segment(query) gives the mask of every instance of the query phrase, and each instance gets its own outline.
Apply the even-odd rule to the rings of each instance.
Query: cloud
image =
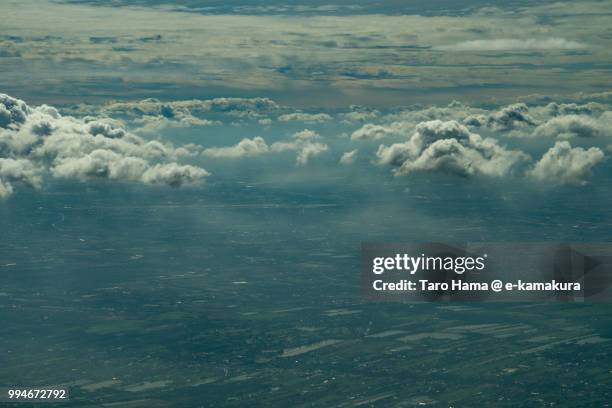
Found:
[[[600,113],[606,110],[606,106],[602,104],[594,102],[590,102],[585,104],[567,103],[559,103],[551,102],[545,107],[549,115],[553,116],[557,116],[573,114],[582,115],[591,115],[596,113]]]
[[[333,118],[328,114],[324,113],[312,114],[297,112],[293,113],[284,114],[278,117],[278,121],[282,122],[299,121],[307,123],[319,123],[329,121]]]
[[[376,110],[370,110],[364,107],[358,106],[351,106],[351,112],[343,113],[342,116],[345,121],[352,122],[364,122],[367,120],[372,120],[377,118],[380,112]]]
[[[115,102],[105,105],[101,108],[101,112],[116,115],[128,115],[134,117],[138,117],[143,115],[162,116],[169,118],[184,115],[197,115],[212,112],[220,112],[224,113],[235,112],[249,112],[253,111],[262,112],[270,112],[280,109],[279,105],[271,99],[259,97],[253,98],[233,98],[221,97],[210,99],[202,99],[182,100],[166,102],[151,98],[133,102]],[[81,106],[81,109],[87,109],[87,106]]]
[[[586,44],[580,43],[575,41],[571,41],[561,38],[554,38],[536,39],[532,38],[524,39],[502,38],[500,39],[474,40],[461,42],[453,44],[434,47],[435,50],[452,51],[520,51],[543,50],[568,50],[583,49],[588,48]]]
[[[157,164],[147,169],[143,174],[142,179],[145,183],[152,184],[166,184],[175,187],[179,187],[186,184],[196,184],[205,177],[211,174],[203,169],[195,166],[187,165],[180,165],[176,163],[168,163],[166,164]]]
[[[418,105],[410,109],[405,109],[399,112],[386,115],[384,119],[392,121],[409,122],[414,123],[414,124],[430,120],[440,119],[441,120],[455,120],[460,121],[472,114],[483,114],[488,112],[485,110],[469,106],[455,100],[454,100],[446,106],[433,106],[423,107]]]
[[[380,145],[376,153],[378,160],[378,164],[385,165],[390,165],[399,167],[406,161],[415,155],[412,150],[410,142],[404,142],[402,143],[396,143],[389,146],[384,145]]]
[[[232,146],[207,148],[201,153],[205,156],[219,158],[235,158],[248,157],[271,153],[279,153],[287,151],[297,151],[296,165],[301,166],[307,164],[310,159],[328,150],[328,145],[314,141],[322,138],[317,132],[307,129],[305,129],[292,135],[289,140],[276,142],[271,145],[267,144],[264,138],[258,136],[251,139],[245,138],[235,145]]]
[[[510,130],[527,125],[532,126],[536,124],[535,120],[529,115],[529,109],[527,105],[523,103],[516,103],[507,106],[494,113],[489,114],[483,124],[492,129],[497,130]],[[466,122],[470,122],[470,118],[466,118]]]
[[[394,144],[390,146],[380,145],[377,154],[379,164],[388,164],[397,167],[394,171],[394,175],[407,175],[417,171],[436,171],[468,177],[478,175],[500,177],[508,175],[531,159],[525,153],[514,150],[509,150],[499,145],[495,139],[482,137],[469,131],[465,126],[455,121],[445,121],[436,120],[421,123],[416,127],[416,131],[407,142]]]
[[[286,112],[288,108],[270,104],[264,99],[220,98],[205,100],[162,102],[152,99],[135,102],[119,102],[95,107],[86,105],[79,107],[80,117],[68,115],[51,106],[29,106],[23,101],[0,93],[0,196],[7,197],[22,186],[43,187],[46,179],[57,178],[85,181],[102,179],[150,184],[161,183],[176,186],[192,184],[210,175],[205,169],[178,163],[184,160],[209,158],[232,159],[267,155],[266,159],[282,152],[294,157],[296,166],[305,166],[316,157],[333,148],[337,165],[349,165],[365,152],[362,148],[353,150],[346,132],[343,139],[327,139],[312,129],[304,129],[284,138],[242,137],[237,144],[216,147],[188,144],[177,146],[163,140],[152,140],[141,133],[169,127],[198,125],[209,120],[202,117],[205,110],[232,114],[239,105],[249,111],[257,105]],[[439,172],[467,177],[476,176],[503,177],[516,174],[540,179],[550,165],[539,164],[529,168],[532,159],[524,152],[503,146],[498,136],[506,137],[514,133],[542,137],[559,138],[578,137],[585,138],[608,134],[612,118],[609,106],[598,103],[553,103],[549,101],[531,106],[521,103],[487,109],[471,107],[455,101],[448,105],[425,107],[421,105],[404,106],[382,111],[367,118],[380,123],[341,123],[334,133],[354,129],[350,140],[388,140],[380,142],[374,158],[376,164],[392,166],[394,175],[412,175],[419,172]],[[610,143],[603,139],[583,140],[583,143]],[[351,112],[367,112],[365,107],[351,107]],[[514,139],[508,142],[518,146],[526,140]],[[261,129],[256,119],[249,127]],[[233,135],[243,129],[232,129]],[[482,127],[481,133],[473,127]]]
[[[531,104],[548,104],[553,106],[553,110],[555,105],[559,106],[564,105],[587,106],[596,108],[596,109],[604,107],[605,104],[612,104],[612,91],[594,92],[588,92],[581,91],[568,94],[554,94],[552,95],[536,93],[517,97],[517,100]],[[585,113],[583,112],[564,112],[567,113]],[[587,102],[584,104],[578,104],[578,102]]]
[[[555,117],[535,128],[532,136],[539,137],[567,138],[574,137],[589,138],[599,136],[604,133],[604,128],[597,120],[584,115],[567,115],[563,116]]]
[[[3,157],[0,166],[0,188],[4,197],[13,191],[13,184],[24,184],[37,188],[42,186],[45,173],[54,177],[83,180],[98,179],[133,181],[147,183],[165,183],[172,186],[194,183],[209,175],[204,169],[175,163],[177,157],[187,155],[192,146],[187,145],[176,149],[173,145],[154,140],[147,141],[120,126],[120,122],[107,118],[86,117],[82,119],[60,115],[56,109],[46,105],[31,107],[21,100],[0,93],[0,111],[2,115],[2,125],[0,129],[0,153]]]
[[[321,138],[318,134],[311,130],[305,129],[302,131],[298,132],[293,135],[290,141],[275,142],[270,147],[273,152],[293,151],[297,151],[296,165],[301,166],[306,165],[310,159],[328,150],[328,146],[325,144],[312,141]]]
[[[358,151],[357,149],[353,149],[355,150],[348,151],[342,154],[341,159],[340,157],[339,163],[344,165],[348,165],[353,163],[357,157]]]
[[[121,102],[112,102],[101,106],[81,104],[63,109],[76,116],[90,115],[98,118],[111,116],[117,119],[129,121],[133,131],[139,133],[156,133],[168,128],[185,128],[195,126],[204,126],[217,125],[221,123],[218,119],[224,115],[234,118],[260,120],[270,113],[278,111],[281,107],[269,98],[223,98],[162,101],[152,98],[137,101]]]
[[[294,139],[302,141],[320,139],[321,137],[317,132],[307,129],[305,129],[301,131],[296,133],[291,137]]]
[[[140,179],[148,167],[147,161],[141,158],[130,156],[124,156],[110,150],[98,149],[79,157],[67,157],[59,158],[55,161],[55,165],[51,168],[51,172],[55,177],[62,178],[72,178],[79,179],[83,181],[96,178],[128,180],[135,181]]]
[[[389,126],[370,124],[365,124],[365,125],[353,132],[351,136],[351,140],[378,140],[386,137],[395,133]]]
[[[419,105],[409,108],[405,108],[398,112],[389,113],[381,117],[382,124],[368,123],[353,132],[351,136],[351,140],[379,140],[388,137],[398,136],[403,137],[408,137],[418,123],[434,120],[451,121],[463,122],[467,125],[479,127],[487,125],[487,117],[492,113],[480,108],[475,108],[456,101],[453,101],[445,106],[435,106],[423,107]]]
[[[263,154],[269,152],[269,147],[262,137],[256,137],[252,139],[244,138],[237,144],[233,146],[225,147],[208,148],[203,151],[203,155],[211,157],[222,158],[238,158],[246,156],[254,156]]]
[[[477,5],[452,15],[434,6],[436,13],[415,14],[420,7],[404,7],[408,12],[388,13],[388,5],[373,8],[383,12],[371,14],[373,7],[364,7],[363,14],[324,16],[318,15],[252,16],[209,13],[201,7],[198,13],[186,13],[164,7],[86,7],[82,5],[33,0],[3,2],[3,14],[12,16],[3,27],[3,32],[19,34],[23,42],[11,41],[14,52],[22,54],[11,81],[5,84],[12,90],[23,88],[20,94],[60,95],[71,103],[75,98],[157,94],[165,96],[216,94],[225,91],[234,95],[276,94],[282,100],[294,99],[300,106],[342,105],[359,102],[380,106],[390,106],[408,100],[428,102],[466,91],[475,97],[482,96],[509,97],[515,96],[518,86],[536,92],[559,88],[560,92],[591,91],[602,83],[609,83],[610,74],[600,68],[609,61],[606,35],[609,23],[601,2],[581,2],[581,8],[599,12],[554,14],[531,2],[506,13],[473,13]],[[504,75],[499,75],[501,66],[490,62],[490,55],[471,54],[469,58],[459,58],[451,52],[439,52],[435,50],[466,47],[478,49],[556,49],[591,53],[587,60],[576,53],[552,53],[544,60],[539,52],[503,56]],[[112,44],[90,42],[92,37],[113,37]],[[164,41],[143,42],[137,40],[157,35]],[[375,73],[363,77],[343,75],[348,72]],[[81,93],[66,92],[70,86],[79,86]],[[53,84],[31,78],[53,78]],[[473,32],[486,33],[488,37],[475,37]],[[375,75],[387,71],[389,76]]]
[[[133,130],[139,133],[153,133],[160,132],[168,128],[186,128],[194,126],[208,126],[220,123],[219,122],[195,117],[190,114],[181,115],[170,118],[160,115],[156,116],[146,115],[134,120],[133,123],[140,126]]]
[[[31,110],[26,104],[25,102],[11,97],[5,94],[0,94],[0,127],[5,128],[18,126],[24,123]]]
[[[354,131],[351,135],[351,140],[379,140],[391,136],[401,135],[406,133],[413,128],[414,124],[407,122],[393,122],[393,123],[386,125],[373,124],[369,123]]]
[[[302,166],[307,164],[310,159],[328,150],[328,146],[324,144],[318,143],[304,143],[300,148],[296,160],[296,164]]]
[[[258,122],[259,124],[264,126],[268,126],[272,124],[272,120],[269,118],[262,118],[264,119],[259,119]]]
[[[13,189],[11,185],[5,182],[0,178],[0,199],[2,199],[12,195],[13,191]]]
[[[41,169],[31,162],[24,159],[0,158],[0,191],[0,198],[4,195],[9,195],[12,191],[12,183],[18,183],[37,188],[42,185]]]
[[[580,185],[586,183],[586,179],[591,176],[593,167],[604,160],[604,154],[602,150],[593,146],[587,150],[579,147],[572,148],[569,142],[565,141],[558,141],[554,146],[547,151],[528,174],[536,180],[550,182],[557,184],[569,184]]]

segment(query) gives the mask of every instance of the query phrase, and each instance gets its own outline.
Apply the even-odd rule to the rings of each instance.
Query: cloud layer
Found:
[[[306,114],[265,98],[217,98],[209,100],[167,101],[148,99],[143,101],[71,106],[61,112],[49,105],[30,106],[21,100],[2,94],[0,98],[0,194],[6,198],[20,185],[41,189],[49,178],[80,180],[113,180],[176,186],[199,183],[210,175],[206,170],[193,164],[181,164],[182,159],[197,163],[212,160],[223,172],[223,161],[242,160],[262,156],[271,161],[284,154],[294,154],[296,167],[306,166],[315,158],[330,151],[338,165],[368,165],[372,163],[391,167],[394,175],[416,177],[417,173],[434,172],[466,177],[520,177],[550,184],[584,184],[592,176],[592,169],[604,162],[606,147],[611,145],[612,109],[610,105],[583,99],[579,103],[551,102],[529,105],[523,102],[488,108],[471,106],[454,101],[446,106],[414,106],[380,111],[354,105],[345,110]],[[191,128],[192,143],[176,146],[169,141],[177,127]],[[296,131],[304,121],[311,123],[308,128]],[[234,142],[222,142],[227,134]],[[361,113],[357,118],[347,119],[353,113]],[[215,144],[206,146],[208,140],[216,140]],[[254,132],[265,132],[260,136],[251,136]],[[144,122],[156,124],[142,127]],[[330,161],[320,161],[327,167]],[[356,161],[357,155],[365,160]]]
[[[62,116],[55,108],[48,106],[30,107],[25,102],[0,93],[0,195],[7,196],[13,192],[15,183],[41,188],[45,177],[51,177],[83,180],[98,179],[118,180],[177,186],[197,183],[210,174],[200,167],[178,164],[176,160],[186,148],[176,149],[173,145],[153,140],[146,140],[117,125],[116,121],[106,118],[90,118],[79,119],[69,116]]]
[[[540,2],[496,2],[495,8],[480,2],[370,2],[358,5],[359,13],[330,14],[323,9],[338,6],[309,7],[310,11],[304,14],[295,7],[282,6],[283,11],[279,16],[277,7],[264,7],[254,15],[243,7],[222,6],[234,12],[217,14],[207,7],[191,13],[178,6],[159,7],[159,1],[128,1],[140,7],[121,7],[128,2],[112,2],[113,7],[92,6],[106,4],[102,1],[75,2],[42,0],[2,1],[3,29],[0,44],[4,71],[9,72],[3,91],[36,98],[60,97],[73,103],[86,100],[98,102],[105,98],[137,98],[160,94],[163,98],[210,97],[219,95],[266,96],[288,105],[337,107],[352,104],[385,107],[401,105],[407,101],[424,103],[441,102],[465,96],[481,101],[514,99],[519,88],[541,93],[556,88],[560,94],[601,91],[602,84],[610,83],[612,75],[606,68],[611,56],[609,44],[609,1],[560,2],[553,5]],[[380,12],[380,7],[396,9],[391,13]],[[422,13],[430,7],[439,11],[434,14]],[[182,1],[196,6],[202,2]],[[326,117],[312,118],[316,123]],[[363,117],[365,112],[349,116]]]
[[[533,38],[521,39],[501,38],[503,39],[487,39],[466,41],[450,45],[439,46],[435,48],[439,50],[458,51],[504,51],[511,50],[515,51],[528,50],[570,50],[587,48],[586,44],[574,41],[570,41],[563,38],[549,38],[537,39]]]

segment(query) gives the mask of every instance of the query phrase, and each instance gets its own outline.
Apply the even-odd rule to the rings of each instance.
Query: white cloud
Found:
[[[27,117],[31,112],[31,110],[24,101],[11,97],[8,95],[0,93],[0,128],[14,128],[24,123]]]
[[[558,141],[555,145],[546,152],[529,173],[529,175],[537,180],[551,182],[555,184],[574,184],[578,185],[586,183],[586,179],[591,176],[593,167],[604,160],[604,154],[602,150],[596,147],[592,147],[586,150],[580,147],[572,148],[569,142],[565,141]]]
[[[98,179],[128,180],[149,183],[166,181],[170,185],[190,184],[207,176],[207,171],[191,166],[184,166],[173,162],[178,156],[187,155],[190,145],[176,149],[170,144],[153,140],[147,141],[121,127],[118,122],[107,118],[95,118],[87,117],[83,119],[60,115],[57,110],[49,106],[29,107],[22,101],[0,93],[0,108],[3,120],[0,130],[0,152],[3,156],[0,169],[0,187],[3,196],[10,194],[15,183],[41,187],[44,173],[57,177],[83,180]]]
[[[389,146],[383,145],[381,144],[378,148],[376,155],[378,159],[378,163],[384,165],[400,166],[406,161],[415,155],[412,152],[411,144],[408,142],[404,142],[402,143],[396,143]]]
[[[537,127],[533,132],[533,136],[540,137],[566,138],[575,137],[587,138],[599,136],[604,133],[604,127],[597,120],[584,115],[566,115],[552,118],[545,123]]]
[[[310,159],[328,150],[328,146],[324,144],[318,143],[306,143],[300,147],[296,160],[296,164],[302,166],[307,164]]]
[[[281,141],[268,145],[263,137],[256,137],[252,139],[245,138],[235,145],[232,146],[207,148],[201,153],[205,156],[219,158],[239,158],[249,156],[255,156],[270,153],[278,153],[288,151],[296,151],[296,165],[302,166],[308,163],[310,159],[328,150],[328,145],[314,141],[322,138],[317,132],[307,129],[305,129],[292,135],[290,140]]]
[[[304,129],[304,130],[295,133],[292,137],[294,139],[303,141],[310,140],[320,139],[322,137],[316,132],[308,129]]]
[[[512,13],[466,13],[422,16],[402,13],[396,15],[359,13],[351,15],[252,16],[209,13],[187,13],[154,7],[99,7],[40,0],[3,1],[4,21],[3,32],[20,34],[24,41],[6,42],[21,56],[21,72],[14,72],[15,87],[62,93],[73,82],[75,72],[80,77],[109,78],[95,84],[104,88],[105,94],[160,92],[167,94],[217,92],[221,88],[252,93],[265,91],[292,96],[303,106],[354,102],[392,105],[411,99],[423,101],[440,100],[464,87],[497,85],[495,96],[507,97],[515,94],[517,84],[535,91],[549,90],[562,82],[564,90],[590,88],[609,81],[610,75],[597,67],[609,60],[606,34],[610,17],[601,11],[606,2],[559,3],[559,9],[581,8],[583,13],[556,14],[532,4],[512,8]],[[504,60],[505,75],[499,76],[500,66],[475,53],[464,59],[435,49],[515,50],[582,49],[588,40],[589,57],[551,54],[544,65],[541,55],[506,56]],[[586,57],[594,66],[581,69],[563,69],[564,64],[571,64]],[[116,43],[91,43],[92,32],[99,37],[112,36]],[[164,40],[137,43],[139,37],[157,35]],[[51,88],[46,80],[28,84],[32,78],[49,78],[51,72],[54,82]],[[422,90],[436,89],[438,97]],[[53,38],[41,45],[41,36]],[[559,66],[557,70],[547,68],[547,64]],[[388,76],[375,76],[380,72],[389,72]],[[367,73],[363,78],[350,73]],[[142,75],[142,67],[147,67],[147,75]],[[539,17],[547,24],[536,23]],[[118,63],[127,69],[117,70]]]
[[[348,151],[342,154],[341,159],[340,157],[339,163],[344,165],[348,165],[353,163],[357,157],[358,151],[357,149],[353,149],[355,150]]]
[[[265,141],[262,137],[256,137],[252,139],[244,138],[237,144],[233,146],[225,147],[208,148],[203,151],[203,155],[211,157],[222,158],[238,158],[246,156],[254,156],[270,152],[269,148]]]
[[[376,110],[368,110],[364,108],[360,107],[355,107],[355,109],[348,113],[341,114],[345,121],[352,122],[364,122],[367,120],[372,120],[377,118],[380,112]]]
[[[147,169],[143,174],[142,179],[145,183],[152,184],[166,184],[175,187],[179,187],[186,184],[197,184],[205,177],[211,175],[207,171],[201,168],[189,165],[180,165],[176,163],[168,163],[166,164],[157,164]]]
[[[170,119],[171,118],[193,115],[199,115],[212,112],[231,113],[235,116],[240,116],[239,111],[248,114],[255,112],[261,113],[275,111],[280,108],[275,102],[267,98],[230,98],[220,97],[222,98],[182,100],[165,102],[152,98],[134,102],[115,102],[105,105],[100,109],[101,113],[105,113],[111,115],[126,115],[134,117],[139,117],[144,115],[155,116],[162,116]],[[93,108],[85,105],[80,108],[86,111]],[[97,113],[98,108],[94,108]]]
[[[329,121],[333,118],[328,114],[324,113],[312,114],[298,112],[292,113],[284,114],[278,117],[278,120],[282,122],[297,121],[308,123],[319,123]]]
[[[418,171],[437,171],[464,176],[481,175],[495,177],[501,177],[510,174],[517,168],[529,161],[529,157],[521,151],[509,150],[499,145],[495,139],[483,138],[479,135],[472,133],[463,125],[455,121],[445,121],[436,120],[421,123],[416,127],[416,131],[407,142],[394,144],[390,146],[381,145],[376,153],[380,164],[388,164],[398,167],[393,171],[397,175],[405,175]]]
[[[541,39],[529,38],[525,39],[511,38],[502,38],[500,39],[473,40],[447,45],[434,47],[434,49],[448,51],[518,51],[541,50],[570,50],[587,48],[587,45],[576,41],[571,41],[561,38],[547,38]]]
[[[189,114],[185,115],[182,115],[178,117],[169,118],[160,115],[156,116],[146,115],[134,120],[133,123],[140,126],[134,130],[134,132],[143,133],[156,133],[168,128],[186,128],[194,126],[208,126],[220,123],[219,122],[198,118]]]
[[[13,194],[13,189],[11,185],[7,183],[5,183],[0,177],[0,199],[5,198]]]
[[[578,115],[591,115],[596,113],[600,113],[606,110],[606,105],[594,102],[589,102],[585,104],[567,103],[559,103],[551,102],[545,107],[548,112],[551,116],[555,116],[575,114]]]
[[[378,124],[374,123],[368,123],[353,132],[351,136],[351,140],[379,140],[388,137],[398,136],[401,137],[408,137],[415,128],[417,124],[433,120],[452,121],[463,122],[468,125],[477,127],[486,125],[488,116],[493,114],[483,109],[471,107],[463,104],[457,101],[454,101],[446,106],[436,106],[424,107],[418,106],[387,114],[381,117],[382,123]]]
[[[310,159],[328,150],[328,146],[325,144],[312,141],[321,138],[317,133],[311,130],[306,129],[296,133],[292,136],[292,140],[288,141],[275,142],[270,147],[273,152],[293,151],[297,151],[296,165],[301,166],[306,165]]]
[[[351,140],[379,140],[386,137],[406,134],[408,132],[414,127],[413,123],[401,121],[403,122],[396,122],[386,125],[373,124],[369,123],[354,131],[351,136]]]
[[[41,169],[29,160],[8,158],[0,158],[0,183],[5,187],[1,187],[6,193],[12,191],[11,186],[12,183],[20,183],[37,188],[42,185]]]
[[[489,114],[486,119],[485,125],[495,130],[510,130],[524,126],[531,126],[536,124],[534,119],[529,114],[529,109],[527,105],[523,103],[516,103],[507,106],[494,113]]]

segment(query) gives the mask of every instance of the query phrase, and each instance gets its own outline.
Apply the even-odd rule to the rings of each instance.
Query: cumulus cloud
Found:
[[[307,129],[305,129],[301,131],[296,133],[291,137],[294,139],[302,141],[320,139],[321,137],[317,132]]]
[[[351,140],[378,140],[383,138],[394,133],[392,129],[388,126],[379,125],[371,124],[366,124],[352,133]]]
[[[218,98],[202,100],[198,99],[170,101],[162,101],[152,98],[139,101],[121,102],[112,102],[101,106],[95,105],[80,105],[64,109],[68,112],[77,116],[91,115],[97,117],[111,117],[129,120],[134,126],[133,131],[139,133],[151,133],[160,131],[167,128],[183,128],[197,126],[220,125],[219,118],[223,115],[234,118],[258,120],[265,118],[268,114],[276,112],[281,109],[279,105],[267,98]]]
[[[179,187],[186,184],[196,184],[203,178],[209,175],[210,173],[203,169],[195,166],[187,165],[180,165],[176,163],[158,164],[148,168],[143,174],[142,178],[143,182],[150,184],[166,184],[175,187]]]
[[[188,154],[189,146],[184,146],[177,149],[170,144],[153,140],[148,141],[128,131],[117,121],[106,118],[86,117],[82,119],[60,115],[55,108],[48,106],[30,107],[25,102],[0,93],[0,154],[3,158],[0,164],[0,189],[5,197],[14,190],[13,184],[25,184],[35,187],[41,187],[44,173],[54,177],[84,180],[93,179],[107,179],[133,181],[148,183],[164,183],[174,186],[193,183],[207,176],[207,171],[193,166],[186,166],[173,162],[177,157]]]
[[[550,104],[555,105],[560,104],[575,105],[579,106],[588,105],[594,106],[595,105],[603,106],[612,104],[612,91],[594,92],[596,93],[578,91],[570,94],[564,93],[563,95],[557,94],[552,95],[536,93],[517,97],[517,100],[531,104]],[[577,112],[567,112],[570,113],[579,113]]]
[[[139,180],[148,167],[147,161],[141,158],[130,156],[124,156],[110,150],[98,149],[79,157],[59,157],[51,169],[52,174],[56,177],[67,178],[75,178],[83,181],[94,178],[134,180]]]
[[[333,119],[329,114],[323,113],[312,114],[299,112],[292,113],[284,114],[278,117],[278,120],[282,122],[299,121],[306,123],[319,123],[329,121]]]
[[[5,198],[9,196],[13,193],[13,189],[11,185],[7,183],[5,183],[1,178],[0,180],[0,199]]]
[[[199,99],[185,100],[166,102],[151,98],[134,102],[116,102],[110,103],[102,107],[100,111],[106,113],[113,115],[128,115],[134,117],[139,117],[144,115],[157,116],[162,116],[168,118],[185,115],[198,115],[211,112],[235,113],[240,112],[268,112],[278,110],[280,106],[270,99],[257,97],[259,98],[216,98],[204,100]],[[82,108],[87,110],[87,106]]]
[[[411,122],[400,121],[389,124],[382,125],[369,123],[354,131],[351,135],[351,140],[379,140],[391,136],[404,135],[415,126]]]
[[[0,127],[5,128],[17,126],[25,122],[26,117],[32,110],[27,106],[25,102],[11,97],[5,94],[0,94]]]
[[[602,150],[596,147],[592,147],[586,150],[580,147],[573,148],[568,141],[558,141],[554,146],[547,151],[528,174],[535,179],[556,184],[571,184],[580,185],[586,183],[586,179],[591,176],[593,167],[604,160],[604,154]]]
[[[328,150],[328,146],[322,143],[312,141],[320,138],[320,135],[311,130],[305,129],[305,130],[295,133],[289,141],[276,142],[271,145],[270,149],[274,152],[293,151],[297,151],[296,165],[301,166],[306,165],[310,159]]]
[[[342,154],[341,159],[340,157],[339,163],[344,165],[348,165],[353,163],[357,157],[358,151],[357,149],[353,149],[355,150],[348,151]]]
[[[202,119],[189,114],[186,114],[170,118],[160,115],[156,116],[146,115],[134,120],[133,123],[140,126],[133,131],[140,133],[156,133],[168,128],[186,128],[194,126],[208,126],[216,124],[219,124],[219,122],[206,119]]]
[[[467,125],[479,127],[487,125],[487,118],[491,113],[483,109],[465,105],[457,101],[453,101],[446,106],[432,106],[428,107],[416,106],[396,112],[388,113],[381,118],[383,123],[378,124],[374,123],[368,123],[353,132],[351,136],[351,140],[378,140],[395,136],[405,137],[409,136],[418,123],[434,120],[451,121],[451,120],[462,122]]]
[[[296,160],[296,165],[306,165],[310,159],[328,150],[328,146],[324,144],[318,143],[306,143],[300,147],[298,153]]]
[[[379,114],[375,111],[370,111],[366,112],[362,111],[356,111],[352,112],[346,113],[342,115],[345,120],[351,122],[365,122],[366,120],[370,120],[375,119],[378,115]]]
[[[252,139],[245,138],[235,145],[227,147],[223,147],[209,148],[204,150],[203,153],[206,156],[220,158],[238,158],[246,156],[254,156],[270,152],[269,151],[269,147],[262,137],[256,137]]]
[[[585,115],[573,115],[568,115],[555,117],[540,125],[534,130],[533,135],[537,137],[545,137],[566,138],[575,137],[588,138],[598,136],[604,134],[604,128],[597,120]]]
[[[561,103],[551,102],[545,107],[549,115],[553,116],[557,116],[573,114],[582,115],[591,115],[597,113],[601,113],[607,109],[606,105],[594,102],[590,102],[585,104],[567,103]]]
[[[0,184],[2,184],[1,190],[4,190],[4,194],[8,195],[12,190],[11,184],[15,183],[20,183],[37,188],[42,185],[41,169],[33,163],[28,160],[22,159],[0,158]]]
[[[418,105],[409,109],[405,109],[399,112],[387,114],[384,118],[388,121],[408,122],[414,125],[421,122],[438,119],[441,120],[452,120],[461,121],[469,115],[478,115],[490,113],[483,109],[473,107],[454,100],[446,106],[435,106],[423,107]]]
[[[571,50],[588,48],[586,44],[581,43],[560,38],[554,38],[536,39],[532,38],[526,39],[521,39],[503,38],[501,39],[479,40],[466,41],[453,44],[434,47],[434,49],[446,51],[519,51],[542,50]]]
[[[495,130],[510,130],[528,125],[532,126],[536,124],[535,120],[529,113],[529,109],[527,105],[523,103],[516,103],[507,106],[495,112],[485,115],[472,115],[467,117],[464,121],[464,123],[472,126],[486,126]]]
[[[81,111],[88,116],[72,117],[48,105],[33,107],[18,99],[0,93],[0,197],[7,197],[22,185],[40,188],[49,177],[78,180],[104,179],[176,186],[196,183],[210,175],[203,169],[176,163],[187,157],[202,157],[226,159],[270,155],[285,152],[294,156],[296,165],[303,166],[330,149],[322,136],[312,129],[304,129],[273,143],[259,136],[244,138],[232,145],[206,148],[195,144],[175,146],[167,142],[146,138],[141,134],[166,127],[205,125],[211,123],[200,116],[204,111],[234,114],[240,107],[249,118],[254,109],[276,110],[272,117],[278,117],[280,107],[267,99],[219,98],[212,100],[164,102],[151,99],[138,102],[119,102]],[[564,183],[580,184],[590,173],[591,163],[600,161],[601,149],[570,149],[568,154],[559,144],[528,169],[531,158],[524,152],[507,148],[494,138],[484,137],[508,131],[540,137],[561,138],[586,138],[609,134],[612,115],[607,105],[583,101],[579,103],[547,103],[529,106],[521,102],[490,110],[472,107],[456,102],[440,107],[425,107],[418,105],[380,112],[352,106],[350,113],[365,114],[344,125],[353,130],[354,123],[365,119],[381,123],[360,123],[350,136],[352,141],[393,139],[377,147],[375,163],[392,166],[394,175],[407,175],[419,172],[442,172],[466,177],[479,176],[499,177],[515,174],[541,179],[557,179]],[[349,165],[357,160],[358,150],[345,147],[346,140],[335,140],[334,144],[345,144],[335,152],[339,165]],[[549,157],[558,157],[575,167],[564,164],[555,169]],[[336,117],[348,119],[343,112]]]
[[[272,124],[272,120],[269,118],[261,118],[263,119],[259,119],[258,122],[260,125],[267,126]]]
[[[350,107],[351,111],[350,112],[344,113],[341,115],[346,122],[364,122],[367,120],[372,120],[378,117],[380,113],[379,111],[370,109],[357,105],[353,105]]]
[[[289,140],[276,142],[271,145],[267,144],[264,138],[258,136],[252,139],[244,138],[238,143],[232,146],[208,148],[203,150],[202,154],[205,156],[219,158],[235,158],[248,157],[271,153],[279,153],[287,151],[293,151],[297,152],[296,159],[296,165],[302,166],[308,163],[310,159],[328,150],[328,145],[315,141],[322,138],[317,132],[307,129],[305,129],[292,135]]]
[[[438,171],[467,177],[478,175],[497,177],[508,175],[521,165],[529,161],[529,156],[522,152],[514,150],[509,150],[499,145],[496,140],[489,138],[483,138],[477,134],[471,133],[467,127],[455,121],[446,121],[434,120],[420,123],[409,140],[403,143],[397,143],[390,146],[381,145],[377,151],[378,163],[387,164],[397,167],[393,172],[397,175],[405,175],[418,171]]]

